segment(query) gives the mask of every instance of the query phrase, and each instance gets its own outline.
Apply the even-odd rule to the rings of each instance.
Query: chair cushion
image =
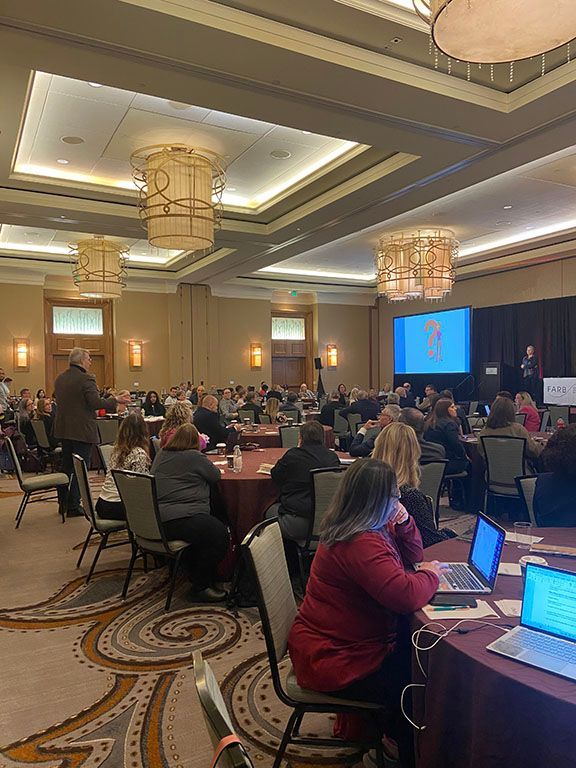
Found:
[[[49,473],[25,479],[22,483],[23,490],[28,492],[32,491],[47,490],[59,486],[68,485],[69,479],[67,475],[63,473]]]
[[[285,690],[289,697],[300,703],[315,704],[330,706],[330,705],[355,707],[363,709],[374,710],[381,709],[380,705],[374,704],[369,702],[365,702],[340,698],[323,693],[300,688],[296,680],[296,677],[291,667],[286,680]]]
[[[136,536],[136,543],[144,550],[152,553],[167,554],[166,548],[162,542],[163,541],[145,539],[145,538]],[[175,554],[186,547],[191,546],[189,542],[178,540],[175,540],[167,542],[168,546],[169,552]]]
[[[119,531],[127,529],[127,525],[125,521],[103,519],[97,516],[95,516],[96,527],[99,532],[107,533],[115,531]]]

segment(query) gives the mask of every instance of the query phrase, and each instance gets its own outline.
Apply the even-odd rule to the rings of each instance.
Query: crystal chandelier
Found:
[[[209,150],[194,148],[179,144],[148,146],[135,151],[131,157],[134,180],[139,190],[139,209],[141,218],[147,228],[148,240],[151,244],[160,248],[184,250],[191,252],[206,251],[214,246],[215,230],[219,225],[222,212],[222,195],[225,184],[225,175],[220,163],[220,157]]]
[[[415,10],[430,26],[433,45],[452,60],[481,64],[511,63],[532,57],[541,56],[563,45],[567,45],[567,60],[570,60],[570,43],[576,36],[576,2],[572,0],[412,0]],[[542,62],[542,74],[545,68],[545,58]]]
[[[114,299],[119,298],[126,283],[126,259],[130,249],[117,241],[105,239],[101,235],[79,241],[77,244],[70,244],[71,254],[74,260],[73,273],[73,278],[81,296],[88,298],[105,298]]]
[[[410,299],[440,300],[450,293],[455,279],[455,270],[454,265],[458,255],[459,244],[452,231],[440,229],[436,230],[428,229],[415,232],[398,232],[380,237],[375,252],[378,295],[387,297],[389,301],[402,301]]]

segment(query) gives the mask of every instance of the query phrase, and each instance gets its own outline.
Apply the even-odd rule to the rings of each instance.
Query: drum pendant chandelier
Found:
[[[428,229],[415,232],[398,232],[382,236],[375,250],[375,264],[377,275],[377,288],[379,296],[384,296],[390,301],[403,301],[411,299],[423,299],[433,301],[441,300],[450,294],[455,278],[455,261],[458,256],[459,243],[451,230],[436,230]]]
[[[576,2],[572,0],[412,0],[416,12],[430,25],[432,40],[437,49],[453,60],[482,64],[493,64],[517,61],[545,54],[563,45],[568,45],[567,60],[570,61],[569,43],[576,37]]]
[[[71,254],[74,259],[73,278],[81,296],[88,298],[99,298],[116,299],[121,296],[123,288],[126,284],[126,258],[130,250],[121,243],[99,236],[95,236],[70,245]]]
[[[131,156],[134,180],[139,190],[139,209],[141,218],[146,227],[150,244],[160,248],[183,250],[190,252],[206,251],[214,246],[215,230],[219,225],[222,213],[222,195],[225,184],[225,175],[218,155],[209,150],[194,148],[179,144],[148,146],[135,151]]]

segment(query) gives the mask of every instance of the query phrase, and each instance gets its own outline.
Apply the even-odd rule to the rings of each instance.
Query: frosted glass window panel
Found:
[[[53,309],[53,333],[60,334],[84,336],[91,335],[103,335],[103,312],[101,308],[55,307]]]
[[[272,340],[285,340],[300,341],[306,339],[305,328],[305,319],[296,317],[295,318],[285,317],[272,317]]]

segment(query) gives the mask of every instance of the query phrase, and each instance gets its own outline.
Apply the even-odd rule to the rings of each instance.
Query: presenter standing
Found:
[[[526,390],[532,397],[536,403],[540,400],[539,384],[540,378],[538,357],[536,356],[534,346],[529,345],[526,350],[526,354],[523,358],[521,366],[523,373],[524,385]]]

